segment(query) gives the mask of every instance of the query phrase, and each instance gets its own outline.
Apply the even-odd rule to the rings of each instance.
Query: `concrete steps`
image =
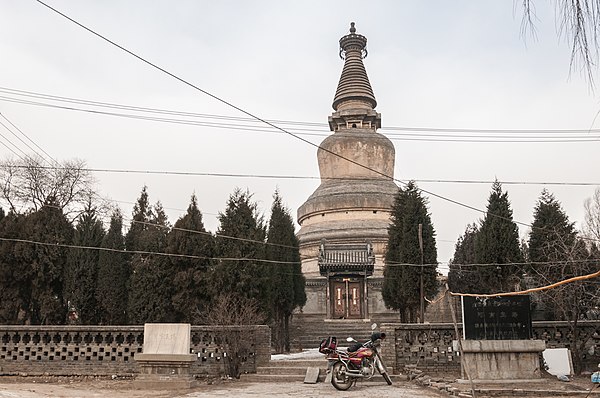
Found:
[[[371,322],[345,320],[338,321],[306,321],[295,324],[291,331],[291,338],[294,349],[300,349],[317,348],[322,340],[330,336],[337,337],[339,346],[348,346],[345,339],[350,336],[359,341],[364,341],[368,340],[372,332],[370,328]]]
[[[275,382],[303,382],[306,376],[307,368],[311,367],[315,367],[319,368],[319,382],[325,381],[327,365],[327,361],[324,359],[273,360],[266,366],[257,367],[257,374],[245,374],[240,377],[245,381],[258,382],[262,381]],[[384,379],[379,375],[375,375],[371,380],[362,380],[361,382],[385,383]],[[407,380],[406,375],[389,375],[394,382],[402,382]]]

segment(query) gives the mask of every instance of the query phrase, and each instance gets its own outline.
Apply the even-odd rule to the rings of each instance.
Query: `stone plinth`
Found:
[[[535,380],[541,378],[540,359],[540,354],[545,348],[545,342],[541,340],[462,340],[464,357],[461,362],[463,379],[466,379],[465,366],[474,381],[496,382],[519,381]]]
[[[143,353],[135,355],[135,359],[140,367],[140,373],[133,384],[137,388],[154,388],[169,389],[194,387],[195,379],[190,370],[191,366],[197,359],[196,355],[190,353],[191,324],[144,324],[144,338]]]

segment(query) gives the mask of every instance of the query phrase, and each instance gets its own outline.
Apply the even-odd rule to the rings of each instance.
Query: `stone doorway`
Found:
[[[364,299],[363,295],[364,289],[364,278],[333,278],[330,280],[331,286],[331,313],[333,319],[358,319],[363,318],[364,313],[363,309]]]

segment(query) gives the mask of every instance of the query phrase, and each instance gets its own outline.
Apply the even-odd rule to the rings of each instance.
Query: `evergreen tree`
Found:
[[[427,199],[422,197],[420,192],[414,181],[410,181],[404,189],[399,189],[392,210],[391,223],[388,229],[388,244],[385,256],[384,281],[382,293],[386,306],[399,311],[402,322],[415,322],[420,309],[420,281],[423,277],[424,293],[425,297],[432,297],[437,291],[436,269],[437,259],[437,251],[435,237],[435,231],[430,216],[427,204]],[[422,227],[423,257],[421,253],[419,239],[419,223]]]
[[[467,225],[464,234],[459,237],[455,246],[454,256],[450,262],[450,270],[448,276],[448,284],[451,291],[456,292],[476,291],[479,285],[479,280],[478,273],[474,272],[471,265],[476,263],[475,243],[478,231],[478,226],[475,223]]]
[[[563,260],[568,257],[567,248],[572,247],[576,238],[576,232],[574,227],[574,223],[569,222],[568,217],[562,208],[560,204],[551,193],[544,189],[542,192],[534,210],[534,219],[529,236],[528,251],[529,249],[529,261],[534,262],[546,262],[550,261]]]
[[[532,287],[545,285],[550,282],[557,282],[566,278],[578,275],[577,271],[581,268],[581,264],[571,264],[570,260],[587,258],[587,250],[577,247],[577,234],[574,227],[563,210],[560,204],[551,193],[544,189],[541,194],[534,209],[534,220],[529,234],[528,255],[531,266],[527,268],[527,284]],[[556,301],[555,292],[534,294],[534,303],[538,311],[543,314],[543,318],[553,320],[562,319],[564,314],[554,302]],[[561,294],[560,299],[572,301]]]
[[[54,324],[64,324],[67,310],[63,295],[63,275],[67,260],[67,250],[59,246],[38,245],[25,243],[15,243],[15,250],[20,258],[18,266],[23,270],[24,282],[25,312],[26,322],[45,325]],[[72,244],[73,228],[58,206],[51,200],[39,210],[30,214],[25,217],[23,230],[24,236],[33,241],[55,244]]]
[[[147,186],[144,186],[138,199],[133,209],[132,220],[130,227],[125,237],[126,250],[139,250],[142,246],[140,239],[143,232],[147,230],[149,225],[148,224],[153,215],[151,206],[148,197]]]
[[[270,289],[269,294],[269,301],[271,305],[269,311],[272,321],[272,340],[277,352],[289,351],[290,347],[289,334],[289,320],[294,309],[306,303],[305,280],[301,269],[298,239],[295,234],[294,221],[288,209],[283,205],[281,196],[275,191],[267,237],[266,259],[282,262],[267,266],[270,268],[268,284]]]
[[[97,282],[96,297],[99,308],[99,323],[113,325],[122,325],[127,323],[127,319],[126,315],[128,298],[130,273],[128,257],[125,253],[119,252],[125,249],[125,240],[122,232],[123,226],[123,218],[121,213],[117,208],[111,215],[110,226],[107,233],[102,241],[101,247],[117,251],[100,251],[98,261],[98,275]]]
[[[67,265],[65,272],[65,299],[69,307],[69,311],[75,310],[78,316],[77,323],[88,324],[97,324],[99,320],[97,311],[96,292],[99,256],[100,252],[96,250],[71,248],[68,254]],[[101,221],[97,218],[95,209],[89,202],[84,211],[80,216],[74,233],[73,244],[78,246],[93,247],[100,247],[105,233]]]
[[[209,273],[212,264],[210,259],[197,259],[176,257],[170,258],[174,275],[173,280],[174,287],[173,302],[176,321],[192,323],[197,319],[198,314],[204,313],[211,297],[209,293]],[[204,228],[202,213],[198,208],[196,195],[192,195],[186,214],[177,220],[168,237],[168,252],[192,256],[209,257],[214,257],[214,237]]]
[[[243,258],[248,260],[222,260],[216,265],[212,279],[212,284],[215,297],[220,294],[238,295],[246,298],[258,300],[263,311],[267,309],[268,288],[266,288],[267,268],[264,263],[252,259],[264,259],[264,245],[258,242],[265,242],[265,229],[262,218],[259,214],[257,204],[251,200],[251,195],[248,191],[244,192],[237,188],[229,198],[225,211],[219,214],[220,225],[217,232],[217,256],[225,258]],[[229,239],[225,237],[231,237],[240,239]],[[219,239],[219,235],[226,236]]]
[[[25,310],[28,306],[31,294],[28,275],[24,270],[25,265],[19,252],[26,247],[22,245],[17,245],[11,241],[0,241],[0,324],[23,324],[27,320]],[[25,216],[11,212],[0,220],[0,236],[10,239],[25,239],[23,229]]]
[[[171,263],[167,257],[157,255],[136,253],[133,257],[131,263],[132,272],[128,303],[128,320],[133,323],[160,322],[173,322],[175,318],[172,302],[173,286],[172,280]],[[169,226],[168,221],[161,204],[158,202],[151,213],[152,217],[148,222],[145,229],[136,237],[140,251],[164,253],[166,248]]]
[[[490,293],[514,290],[520,279],[519,268],[511,264],[523,262],[523,258],[520,248],[517,224],[513,221],[513,216],[507,192],[502,192],[501,184],[497,181],[493,184],[486,211],[486,214],[480,225],[476,241],[476,264],[484,264],[473,267],[474,271],[478,273],[480,280],[479,285],[474,293]]]

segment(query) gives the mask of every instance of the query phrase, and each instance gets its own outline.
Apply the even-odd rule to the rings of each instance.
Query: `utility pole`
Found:
[[[421,254],[420,280],[420,319],[421,323],[424,323],[424,314],[425,310],[424,299],[424,285],[423,276],[424,252],[423,247],[422,228],[422,224],[419,222],[418,226],[420,254]]]

